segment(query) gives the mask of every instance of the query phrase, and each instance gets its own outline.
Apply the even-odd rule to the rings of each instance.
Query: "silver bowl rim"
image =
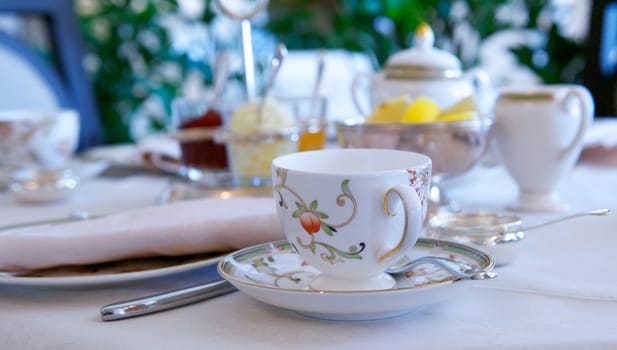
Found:
[[[494,122],[492,115],[486,115],[478,118],[460,121],[444,121],[425,123],[366,123],[364,117],[347,118],[347,119],[335,121],[334,123],[337,129],[348,128],[361,128],[374,131],[403,130],[409,130],[407,131],[421,130],[459,129],[483,127],[487,128],[493,124]]]

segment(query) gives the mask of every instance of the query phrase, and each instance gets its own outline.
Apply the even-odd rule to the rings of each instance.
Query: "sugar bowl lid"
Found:
[[[434,32],[428,24],[422,23],[417,29],[414,36],[414,44],[411,48],[397,52],[388,59],[385,65],[385,76],[389,79],[409,79],[407,80],[420,79],[428,80],[437,79],[456,79],[462,76],[461,64],[456,56],[448,52],[434,47]]]

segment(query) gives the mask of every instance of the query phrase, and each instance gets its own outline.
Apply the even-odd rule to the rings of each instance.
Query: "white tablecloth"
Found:
[[[207,269],[136,283],[104,288],[72,289],[48,289],[28,287],[0,286],[0,349],[194,349],[297,348],[376,349],[617,349],[617,214],[607,217],[578,219],[529,232],[523,252],[513,264],[498,268],[498,279],[475,283],[461,295],[441,303],[420,308],[405,316],[375,321],[326,321],[313,319],[260,303],[241,293],[235,293],[190,306],[137,318],[111,322],[100,322],[99,310],[102,305],[213,279],[215,272]],[[5,193],[0,194],[0,225],[37,219],[63,216],[72,210],[87,210],[94,214],[103,214],[152,204],[167,180],[154,177],[134,176],[122,179],[99,178],[85,183],[71,200],[60,204],[33,206],[16,205]],[[617,211],[617,168],[580,166],[564,180],[561,191],[565,199],[577,210],[605,207]],[[481,169],[450,183],[449,194],[467,209],[480,208],[498,210],[515,197],[515,186],[501,168]],[[555,215],[523,215],[529,225]]]

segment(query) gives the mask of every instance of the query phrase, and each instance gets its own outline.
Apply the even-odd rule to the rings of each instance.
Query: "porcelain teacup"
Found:
[[[72,157],[77,147],[79,127],[79,120],[77,112],[73,110],[2,110],[0,114],[0,166],[4,168],[18,168],[27,165],[34,165],[47,169],[55,169],[63,167]]]
[[[78,144],[79,132],[79,117],[77,112],[73,110],[1,110],[0,115],[0,187],[5,185],[9,187],[18,201],[31,202],[42,202],[65,198],[69,191],[68,186],[73,189],[78,179],[69,168]],[[61,191],[56,186],[62,186]]]
[[[287,239],[306,262],[322,272],[310,283],[310,287],[317,290],[376,290],[392,288],[395,283],[394,279],[384,271],[414,245],[422,229],[427,209],[432,164],[430,158],[424,155],[406,151],[379,149],[331,149],[288,154],[274,159],[272,163],[272,173],[277,211]]]

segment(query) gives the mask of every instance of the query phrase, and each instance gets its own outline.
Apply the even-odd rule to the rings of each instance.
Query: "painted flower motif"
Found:
[[[314,200],[307,206],[300,202],[295,202],[297,209],[292,213],[292,217],[298,218],[303,229],[310,235],[312,235],[322,230],[327,234],[331,236],[336,232],[335,228],[321,221],[330,217],[325,213],[317,210],[318,201]]]
[[[284,169],[276,169],[276,175],[280,178],[281,182],[274,185],[274,190],[279,194],[278,205],[288,211],[289,208],[285,199],[282,194],[283,189],[296,198],[295,204],[296,208],[291,214],[292,218],[297,219],[305,232],[307,232],[310,239],[309,243],[304,243],[300,236],[296,236],[296,242],[298,246],[292,242],[291,244],[297,252],[299,247],[310,250],[311,254],[319,254],[322,260],[333,264],[345,262],[343,259],[355,259],[362,260],[363,258],[361,254],[367,246],[364,242],[360,242],[345,249],[340,249],[326,242],[315,239],[316,233],[322,231],[328,236],[332,237],[337,232],[337,228],[347,226],[355,218],[357,207],[357,202],[349,187],[349,179],[343,180],[341,184],[341,193],[335,197],[335,202],[339,207],[343,207],[349,204],[352,208],[352,213],[345,221],[337,223],[329,223],[324,220],[329,219],[329,215],[323,212],[318,210],[318,204],[317,200],[313,200],[307,205],[305,200],[298,195],[297,192],[286,185],[287,171]]]
[[[418,195],[423,205],[425,204],[428,198],[428,191],[430,186],[426,185],[430,183],[430,179],[431,171],[430,167],[425,167],[418,171],[412,168],[406,169],[409,174],[409,185],[413,187]]]
[[[309,211],[301,213],[299,218],[302,226],[306,232],[310,235],[316,233],[320,230],[321,224],[320,220],[315,213]]]

